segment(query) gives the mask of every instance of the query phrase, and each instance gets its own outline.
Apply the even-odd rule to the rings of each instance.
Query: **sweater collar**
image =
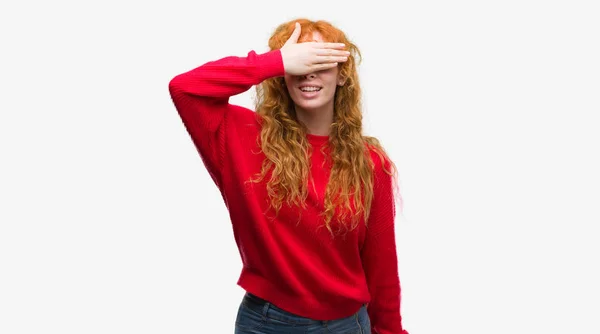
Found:
[[[329,139],[329,136],[327,135],[322,135],[306,134],[306,135],[308,142],[314,146],[319,146],[323,145],[327,143]]]

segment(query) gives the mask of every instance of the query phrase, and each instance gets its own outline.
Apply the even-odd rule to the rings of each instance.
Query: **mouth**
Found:
[[[317,96],[322,89],[322,87],[316,86],[300,86],[299,89],[301,93],[301,96],[305,98],[312,98]]]

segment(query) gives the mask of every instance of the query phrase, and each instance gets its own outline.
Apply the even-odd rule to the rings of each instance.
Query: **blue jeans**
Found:
[[[324,321],[320,320],[314,320],[296,315],[283,310],[268,302],[260,298],[249,293],[246,293],[239,307],[235,325],[235,334],[323,334],[327,333],[338,334],[371,334],[370,322],[365,304],[354,314],[345,318]]]

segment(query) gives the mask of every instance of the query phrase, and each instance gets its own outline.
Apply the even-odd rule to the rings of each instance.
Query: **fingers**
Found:
[[[317,49],[316,51],[316,55],[319,56],[349,56],[351,52],[343,50],[327,49]]]
[[[312,66],[312,70],[317,71],[324,70],[336,67],[339,64],[336,62],[332,63],[329,63],[315,64]]]
[[[348,56],[351,55],[349,51],[342,50],[328,49],[316,49],[316,59],[315,63],[325,63],[340,62],[344,62],[348,60]]]
[[[301,35],[301,27],[299,23],[297,21],[295,24],[295,28],[290,37],[286,42],[286,44],[291,43],[297,43],[298,40],[300,35]]]
[[[345,49],[345,45],[344,43],[340,43],[322,42],[315,42],[315,46],[316,48],[325,49]]]
[[[325,63],[329,63],[336,62],[334,63],[341,62],[345,62],[349,59],[348,58],[347,56],[317,56],[316,59],[315,63],[321,64]]]

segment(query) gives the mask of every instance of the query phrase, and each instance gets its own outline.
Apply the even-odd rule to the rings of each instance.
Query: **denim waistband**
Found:
[[[259,313],[263,314],[265,317],[296,325],[309,325],[317,323],[321,323],[321,321],[309,319],[284,310],[257,296],[247,292],[242,301],[245,306]]]
[[[327,323],[331,321],[316,320],[300,316],[284,310],[261,298],[248,292],[246,292],[242,301],[245,306],[269,318],[279,320],[287,323],[299,325],[308,325],[318,323]],[[353,315],[356,316],[360,310]],[[366,303],[362,307],[366,307]]]

